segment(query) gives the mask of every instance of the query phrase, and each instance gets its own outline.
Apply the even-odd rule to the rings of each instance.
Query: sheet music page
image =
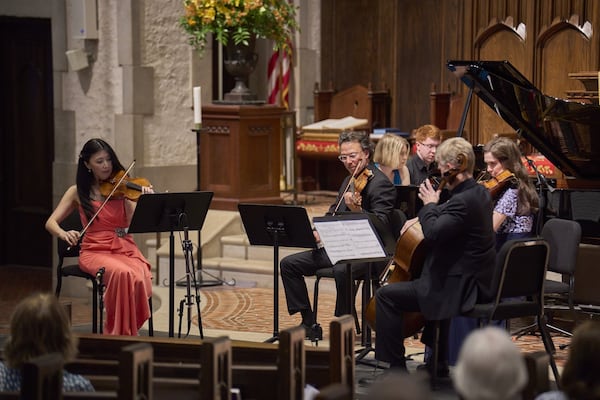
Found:
[[[324,248],[332,264],[336,264],[339,260],[357,260],[369,258],[385,257],[386,255],[372,227],[367,219],[359,219],[355,220],[313,221],[314,225],[319,235]]]

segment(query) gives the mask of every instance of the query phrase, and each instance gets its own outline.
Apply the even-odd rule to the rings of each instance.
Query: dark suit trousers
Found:
[[[313,276],[318,269],[333,267],[324,249],[322,248],[316,250],[311,250],[298,253],[288,256],[282,259],[280,265],[281,276],[285,292],[288,310],[291,315],[305,310],[312,310],[305,281],[303,276]],[[349,288],[347,288],[346,277],[346,264],[341,264],[333,266],[337,293],[336,301],[335,316],[340,316],[346,314],[350,314],[352,310],[347,310]],[[357,263],[352,265],[353,278],[363,276],[367,270],[368,265],[365,263]]]
[[[376,324],[377,328],[375,354],[377,360],[388,362],[391,367],[401,367],[405,365],[405,352],[404,339],[402,331],[404,312],[418,312],[420,309],[417,298],[417,292],[413,281],[408,281],[389,284],[378,289],[376,293]],[[447,358],[448,320],[441,321],[439,358],[443,363]],[[429,345],[433,345],[434,322],[426,322],[421,341]]]

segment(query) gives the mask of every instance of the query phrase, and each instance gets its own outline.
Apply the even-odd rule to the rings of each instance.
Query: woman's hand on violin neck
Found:
[[[69,230],[71,231],[65,231],[58,237],[62,240],[66,242],[70,245],[73,246],[77,245],[80,237],[80,232],[73,230]]]

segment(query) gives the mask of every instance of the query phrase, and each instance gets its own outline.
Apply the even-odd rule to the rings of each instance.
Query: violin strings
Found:
[[[344,197],[344,195],[348,190],[354,179],[356,178],[359,168],[362,164],[363,160],[361,158],[361,160],[357,165],[351,177],[348,182],[348,183],[346,187],[340,196],[340,197],[336,206],[332,214],[333,215],[335,215],[339,208]]]

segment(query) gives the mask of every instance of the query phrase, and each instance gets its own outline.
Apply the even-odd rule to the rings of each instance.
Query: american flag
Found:
[[[289,90],[291,75],[291,64],[290,57],[286,51],[277,50],[273,52],[269,60],[268,67],[268,103],[282,106],[289,110]],[[291,42],[287,44],[291,47]]]

